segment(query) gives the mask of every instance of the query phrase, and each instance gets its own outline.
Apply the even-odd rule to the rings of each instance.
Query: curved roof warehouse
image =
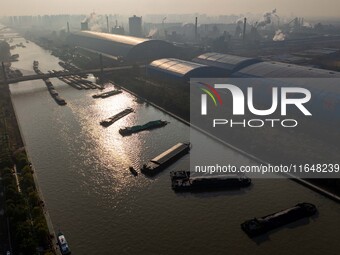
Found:
[[[340,72],[332,71],[328,70],[290,64],[278,62],[262,62],[258,63],[252,64],[241,69],[234,73],[233,77],[249,78],[253,77],[270,78],[340,78]]]
[[[130,36],[112,34],[90,31],[82,31],[71,33],[68,38],[68,42],[74,45],[87,49],[99,52],[119,58],[123,59],[130,62],[149,62],[156,59],[175,56],[177,52],[177,48],[172,44],[165,41],[142,38]]]
[[[210,53],[205,53],[193,59],[193,62],[225,69],[226,70],[227,70],[229,74],[233,73],[243,68],[256,63],[261,62],[261,60],[254,58],[249,58],[232,55],[226,54],[217,53],[213,52],[208,52]]]
[[[206,78],[223,77],[227,77],[228,73],[224,69],[212,66],[209,66],[201,64],[183,60],[172,58],[165,58],[156,60],[149,64],[148,69],[148,74],[155,77],[162,78],[173,78],[182,80],[187,81],[191,78]]]

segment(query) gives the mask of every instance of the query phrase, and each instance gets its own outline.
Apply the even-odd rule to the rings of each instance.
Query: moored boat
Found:
[[[122,118],[130,113],[134,112],[133,111],[133,109],[129,107],[129,108],[126,109],[109,118],[102,121],[100,123],[102,126],[107,127],[109,126],[118,120]]]
[[[110,90],[112,91],[108,91],[103,93],[96,94],[91,97],[96,98],[104,98],[102,99],[115,95],[117,95],[123,92],[120,90]]]
[[[242,230],[247,233],[248,236],[253,237],[269,232],[269,231],[282,226],[298,220],[304,218],[309,217],[313,215],[318,211],[315,205],[308,203],[299,203],[293,207],[262,217],[248,220],[241,224]]]
[[[188,171],[176,171],[170,173],[172,188],[175,191],[202,191],[222,189],[233,189],[238,188],[247,187],[251,185],[251,179],[243,175],[227,174],[229,175],[220,175],[198,176],[192,177]]]
[[[57,236],[57,243],[59,248],[62,255],[67,255],[71,254],[71,251],[64,235],[62,232],[59,232]]]
[[[152,159],[148,163],[143,165],[141,169],[141,172],[146,175],[152,176],[158,173],[171,164],[175,162],[175,161],[189,152],[191,148],[191,144],[189,143],[178,143],[172,147],[162,153],[156,157]]]
[[[119,130],[119,133],[123,136],[130,135],[134,133],[140,132],[146,130],[150,130],[166,126],[168,123],[167,121],[159,120],[154,120],[156,121],[151,121],[143,125],[138,125],[130,127],[126,127]]]

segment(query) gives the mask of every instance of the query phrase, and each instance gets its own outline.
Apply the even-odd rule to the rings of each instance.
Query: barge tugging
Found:
[[[264,234],[274,229],[290,223],[306,217],[309,217],[313,215],[317,212],[316,206],[312,204],[308,203],[299,203],[293,207],[288,209],[277,212],[266,216],[245,221],[241,226],[242,230],[247,233],[249,237],[254,237],[259,235]]]
[[[131,134],[140,132],[146,130],[150,130],[166,126],[168,123],[167,121],[159,120],[154,120],[156,121],[151,121],[143,125],[138,125],[130,127],[126,127],[122,129],[119,130],[119,133],[123,136],[131,135]]]
[[[243,175],[242,176],[229,174],[230,175],[208,176],[204,176],[190,177],[190,171],[175,171],[170,173],[171,180],[172,184],[172,189],[177,192],[178,191],[204,191],[208,190],[229,189],[233,189],[238,188],[247,187],[251,185],[251,179]]]
[[[155,175],[174,162],[178,159],[183,156],[189,152],[191,148],[191,144],[189,143],[178,143],[158,156],[153,159],[148,163],[143,165],[141,169],[141,172],[146,175],[152,176]]]
[[[100,122],[101,125],[105,127],[107,127],[111,125],[118,120],[122,118],[130,113],[134,112],[132,108],[128,108],[111,117]]]

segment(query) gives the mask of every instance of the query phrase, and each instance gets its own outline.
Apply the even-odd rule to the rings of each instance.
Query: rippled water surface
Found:
[[[51,79],[59,93],[67,102],[66,106],[60,107],[52,99],[42,81],[31,81],[11,85],[12,99],[27,148],[37,174],[40,186],[55,229],[64,231],[74,255],[90,255],[132,254],[140,255],[201,254],[339,254],[340,218],[340,207],[324,197],[289,180],[254,180],[251,188],[240,191],[232,191],[186,194],[175,194],[170,188],[169,171],[174,170],[187,169],[189,157],[184,157],[153,179],[146,178],[142,175],[133,178],[128,169],[130,165],[137,167],[177,143],[189,140],[189,131],[188,127],[151,106],[137,103],[134,97],[125,93],[105,99],[95,99],[91,97],[97,90],[78,91],[56,79]],[[249,218],[266,215],[294,205],[302,201],[310,202],[318,205],[319,215],[309,220],[298,221],[259,239],[251,240],[240,230],[240,223]],[[27,73],[32,73],[32,60],[39,60],[42,72],[59,68],[57,58],[30,42],[26,48],[18,48],[11,53],[20,53],[20,61],[13,65]],[[163,128],[122,138],[117,131],[124,126],[144,123],[156,119],[166,120],[171,123]],[[107,128],[101,127],[98,122],[126,108],[133,107],[136,111]],[[226,148],[219,145],[229,159],[246,165],[250,160]],[[202,135],[207,144],[216,143]],[[197,148],[193,143],[193,150],[205,148]]]

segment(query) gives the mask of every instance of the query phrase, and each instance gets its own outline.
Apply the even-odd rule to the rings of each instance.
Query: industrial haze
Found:
[[[276,0],[258,0],[254,1],[242,0],[217,0],[213,1],[209,0],[184,1],[176,0],[169,1],[147,0],[138,1],[134,0],[118,0],[114,1],[104,0],[91,1],[75,0],[71,1],[63,0],[58,1],[54,0],[49,1],[35,0],[21,1],[23,0],[5,0],[1,4],[0,16],[25,15],[52,14],[78,14],[94,12],[99,13],[116,13],[129,15],[133,13],[138,15],[142,15],[160,13],[165,14],[174,13],[178,14],[193,13],[206,13],[210,15],[226,15],[252,12],[253,13],[263,13],[270,9],[278,8],[281,14],[286,16],[299,15],[306,17],[338,17],[338,11],[340,8],[340,2],[337,0],[326,0],[322,1],[318,0],[288,0],[284,1]]]

